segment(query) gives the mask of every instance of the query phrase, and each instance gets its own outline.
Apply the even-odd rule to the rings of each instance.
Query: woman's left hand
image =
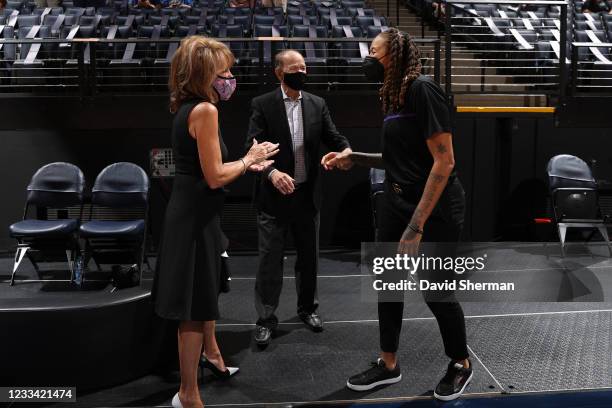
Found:
[[[398,245],[398,254],[405,254],[411,256],[417,256],[422,236],[418,233],[414,231],[409,227],[406,227]]]
[[[261,172],[274,163],[274,160],[267,160],[263,162],[258,164],[254,164],[248,167],[248,170],[252,172]]]

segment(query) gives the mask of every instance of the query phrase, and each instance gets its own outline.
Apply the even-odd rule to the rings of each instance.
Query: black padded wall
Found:
[[[3,198],[0,202],[0,251],[12,251],[14,243],[8,237],[8,225],[21,217],[26,185],[36,168],[53,161],[68,161],[82,167],[90,186],[97,173],[105,166],[116,161],[132,161],[148,169],[148,153],[151,148],[169,146],[171,120],[165,96],[134,96],[121,98],[103,97],[87,100],[75,98],[0,98],[0,137],[2,141],[0,172],[3,176]],[[497,239],[531,239],[526,225],[532,217],[541,215],[545,191],[544,167],[552,155],[562,153],[576,154],[587,161],[597,159],[597,178],[612,179],[612,143],[609,129],[556,129],[551,115],[461,113],[455,115],[454,147],[459,175],[467,191],[468,209],[464,238],[482,241]],[[353,245],[372,238],[368,188],[368,172],[364,169],[354,169],[347,173],[334,172],[324,176],[325,201],[321,217],[321,242],[322,246]],[[378,151],[381,117],[377,94],[359,94],[321,93],[326,99],[337,126],[350,140],[355,150]],[[221,128],[233,160],[241,155],[248,121],[250,99],[255,95],[239,93],[220,108]],[[248,207],[253,181],[250,175],[229,186],[229,200]],[[164,206],[164,186],[154,181],[152,187],[153,235],[157,237]],[[253,228],[248,238],[236,237],[247,246],[254,245]],[[231,232],[234,236],[249,233],[244,229]]]

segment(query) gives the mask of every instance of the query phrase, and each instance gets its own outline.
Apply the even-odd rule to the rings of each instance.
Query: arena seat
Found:
[[[571,155],[564,154],[555,156],[548,161],[547,172],[550,192],[552,200],[554,216],[557,226],[560,240],[562,256],[565,256],[565,242],[567,228],[589,228],[598,230],[604,238],[612,257],[612,248],[604,222],[602,218],[598,202],[597,185],[587,164],[579,158]]]
[[[231,25],[216,24],[213,24],[211,33],[213,37],[224,38],[244,38],[243,26],[237,24]],[[232,41],[227,44],[237,59],[236,63],[241,65],[248,56],[249,49],[246,43],[237,41]]]
[[[361,27],[363,33],[367,31],[367,27],[371,26],[386,27],[388,26],[388,22],[384,17],[372,16],[357,16],[355,19],[355,25]]]
[[[287,15],[290,16],[292,15],[297,16],[316,16],[317,14],[317,10],[313,7],[301,7],[293,6],[289,5],[287,8]]]
[[[131,263],[138,264],[141,274],[145,255],[146,229],[148,214],[149,178],[142,168],[132,163],[122,162],[109,165],[98,174],[93,187],[88,221],[84,222],[79,229],[81,238],[86,242],[82,252],[83,264],[87,265],[91,257],[98,267],[102,264]],[[133,216],[123,220],[108,220],[104,218],[102,209],[125,210],[129,215],[137,212],[138,216]],[[81,285],[85,279],[85,271],[83,271]]]
[[[347,7],[346,9],[346,13],[347,15],[352,17],[361,16],[375,16],[376,14],[375,10],[370,8],[363,8]]]
[[[300,25],[318,25],[318,17],[315,15],[310,16],[292,15],[288,15],[287,17],[287,21],[289,26]]]
[[[327,66],[328,50],[329,44],[325,42],[293,42],[289,44],[291,48],[301,53],[304,57],[307,65],[310,85],[321,84],[325,87],[329,80]],[[292,27],[292,37],[315,38],[328,38],[328,29],[323,26],[316,26],[296,25]]]
[[[163,14],[158,16],[154,15],[149,16],[148,24],[153,26],[157,25],[166,26],[170,29],[174,29],[178,24],[180,20],[178,15],[173,15]]]
[[[264,25],[258,24],[254,26],[254,37],[288,37],[289,33],[288,26]],[[264,42],[264,62],[271,62],[274,55],[283,50],[288,48],[286,42],[282,41],[276,41],[272,42]],[[253,64],[259,64],[258,49],[252,49],[252,55],[256,56],[258,57],[252,59]]]
[[[273,25],[280,26],[284,25],[285,21],[284,17],[280,13],[275,15],[254,15],[253,20],[253,25],[255,26],[260,25],[271,26]]]
[[[41,273],[37,263],[62,260],[67,261],[72,280],[73,265],[74,257],[79,249],[77,234],[83,207],[83,192],[85,183],[82,171],[76,166],[69,163],[58,162],[48,164],[40,168],[33,176],[27,188],[27,197],[22,220],[9,226],[10,237],[17,239],[17,245],[10,285],[15,284],[15,275],[24,256],[28,256],[41,280]],[[65,211],[65,216],[58,215],[57,219],[28,218],[29,211],[33,206],[38,214],[46,213],[37,209],[51,210],[58,210],[58,214]],[[70,213],[63,208],[77,206],[77,213],[73,214],[73,218],[69,217]]]
[[[338,16],[334,18],[330,15],[322,15],[320,20],[321,24],[329,28],[341,26],[349,26],[353,25],[353,18],[348,16]]]
[[[250,14],[238,15],[229,14],[229,15],[225,14],[223,15],[219,15],[217,22],[222,25],[240,25],[242,28],[242,36],[246,37],[250,36],[251,28],[251,18]]]
[[[185,15],[183,18],[183,25],[191,26],[193,25],[205,27],[209,31],[212,27],[212,26],[216,21],[216,15],[199,14],[197,15]]]

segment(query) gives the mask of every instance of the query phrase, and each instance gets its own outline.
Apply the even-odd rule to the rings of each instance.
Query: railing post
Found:
[[[450,104],[452,105],[452,100],[451,71],[451,25],[450,10],[447,5],[447,9],[445,15],[445,80],[445,87],[446,95]]]
[[[572,44],[571,47],[572,52],[571,61],[571,97],[575,96],[577,87],[578,77],[577,79],[578,73],[578,48]]]
[[[90,60],[89,65],[90,71],[89,69],[90,75],[90,87],[91,87],[90,91],[91,95],[97,94],[97,62],[96,53],[97,49],[96,44],[98,43],[94,42],[89,43],[90,49]]]
[[[560,25],[560,37],[559,74],[560,87],[559,88],[559,101],[562,105],[565,101],[567,82],[567,69],[566,65],[567,55],[567,18],[568,16],[567,3],[561,6]]]
[[[420,6],[421,12],[421,17],[420,15],[421,23],[421,38],[425,38],[425,21],[424,19],[425,15],[424,4],[424,0],[422,0],[420,1],[421,7]]]
[[[85,50],[84,43],[80,42],[72,42],[73,48],[76,44],[77,50],[77,64],[78,68],[79,88],[80,97],[83,98],[88,95],[87,88],[87,74],[85,65],[84,60],[84,54]]]
[[[481,92],[483,92],[484,94],[485,88],[485,80],[486,68],[486,64],[487,60],[485,59],[481,59],[480,63],[481,67]]]
[[[440,75],[441,73],[440,66],[441,60],[440,62],[441,56],[441,44],[440,40],[435,41],[434,50],[434,80],[438,83],[440,83]]]
[[[390,14],[390,0],[387,0],[386,3],[386,14],[389,18]]]
[[[399,0],[396,0],[396,25],[399,30],[400,21],[399,12],[400,7],[399,6]]]
[[[264,45],[263,41],[258,39],[258,68],[259,86],[260,90],[263,90],[264,86],[264,79],[265,75],[264,70]]]

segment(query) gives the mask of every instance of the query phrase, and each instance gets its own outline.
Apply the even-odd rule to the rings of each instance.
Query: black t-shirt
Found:
[[[426,143],[426,139],[439,132],[451,132],[451,123],[450,114],[445,95],[439,85],[427,75],[420,75],[410,86],[406,94],[406,101],[401,112],[390,114],[385,117],[382,129],[382,155],[386,170],[386,178],[391,182],[406,185],[412,184],[425,185],[433,164],[433,158]]]

